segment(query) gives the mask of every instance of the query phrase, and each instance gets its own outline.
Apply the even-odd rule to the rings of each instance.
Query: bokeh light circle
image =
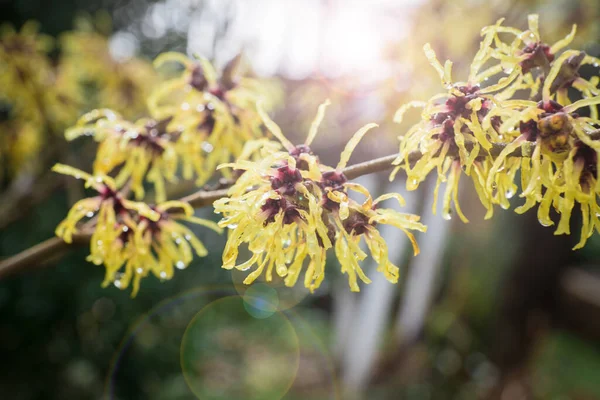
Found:
[[[239,296],[231,296],[214,301],[199,311],[189,324],[183,336],[180,351],[181,366],[185,380],[191,390],[198,399],[216,400],[221,399],[273,400],[282,398],[288,391],[295,379],[298,371],[300,354],[299,339],[292,324],[284,314],[277,311],[261,314],[261,308],[268,309],[269,303],[254,303],[261,319],[247,312],[248,305]]]

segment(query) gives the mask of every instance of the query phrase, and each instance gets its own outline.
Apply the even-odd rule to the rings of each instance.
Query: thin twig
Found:
[[[12,273],[36,264],[41,264],[47,259],[67,249],[70,245],[66,243],[59,238],[52,238],[0,262],[0,279]],[[349,179],[354,179],[361,176],[373,173],[389,170],[395,165],[392,164],[399,154],[393,154],[350,166],[343,170],[344,175]],[[188,203],[195,208],[200,208],[212,205],[214,201],[227,196],[227,188],[215,190],[200,190],[192,194],[182,198],[180,200]],[[73,244],[88,244],[91,237],[90,233],[78,234],[74,239]],[[504,149],[504,145],[495,144],[490,150],[491,156],[497,156]],[[408,162],[412,163],[418,160],[423,155],[417,151],[408,155]],[[521,156],[521,148],[510,154],[516,156]],[[532,142],[531,149],[535,146]]]
[[[36,265],[40,266],[44,264],[46,260],[66,251],[74,245],[84,245],[89,244],[91,233],[81,233],[74,236],[72,244],[68,244],[58,237],[54,237],[47,240],[25,250],[12,257],[0,262],[0,279],[17,271],[31,267]]]

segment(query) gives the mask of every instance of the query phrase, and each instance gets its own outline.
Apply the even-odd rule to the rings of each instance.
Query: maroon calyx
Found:
[[[301,144],[296,146],[291,150],[289,152],[290,155],[295,158],[299,157],[302,154],[308,154],[313,155],[312,151],[309,146],[304,144]]]
[[[434,114],[430,120],[434,127],[442,127],[442,133],[432,136],[444,142],[450,141],[451,149],[457,148],[454,138],[455,134],[454,130],[454,126],[458,118],[463,118],[470,119],[472,110],[466,106],[471,101],[480,97],[479,94],[480,87],[476,85],[465,85],[456,88],[464,95],[453,95],[445,101],[445,110],[438,113]],[[488,99],[482,98],[482,103],[481,108],[476,112],[480,121],[488,114],[493,104]],[[466,125],[461,128],[461,132],[468,133],[471,132]]]
[[[346,176],[340,171],[332,170],[334,171],[329,171],[323,172],[321,180],[319,184],[323,189],[328,188],[332,190],[339,191],[344,191],[344,185],[347,181]]]
[[[563,110],[563,106],[557,102],[553,100],[546,101],[548,102],[540,101],[538,103],[538,108],[543,110],[546,112],[544,113],[552,114]],[[542,116],[546,116],[548,115],[544,115]]]
[[[521,69],[523,74],[528,73],[532,68],[540,67],[547,68],[552,61],[554,60],[555,56],[551,53],[550,48],[547,44],[538,42],[527,45],[522,51],[521,54],[525,56],[524,60],[520,62]]]
[[[593,187],[594,183],[598,178],[598,156],[596,150],[588,146],[581,141],[577,141],[575,145],[577,148],[574,158],[574,163],[583,163],[583,169],[580,178],[580,183],[583,189],[588,191]]]
[[[271,185],[274,190],[283,195],[293,195],[297,192],[295,187],[297,183],[301,183],[303,180],[300,170],[296,168],[292,168],[288,165],[284,165],[277,168],[275,175],[270,177]]]
[[[169,139],[173,136],[175,136],[179,133],[173,132],[174,133],[167,132],[167,126],[173,117],[169,117],[160,121],[154,120],[147,122],[145,126],[146,134],[142,135],[139,134],[130,140],[130,142],[137,146],[143,147],[145,148],[155,155],[161,155],[165,150],[160,140]]]
[[[301,217],[297,207],[283,197],[278,199],[267,199],[265,203],[261,208],[262,212],[266,214],[265,224],[272,223],[275,221],[275,218],[281,210],[283,213],[283,224],[290,224],[302,218]]]
[[[123,198],[122,194],[118,191],[112,189],[106,185],[102,185],[102,187],[98,191],[102,202],[109,201],[107,200],[112,200],[113,204],[113,209],[117,215],[128,211],[123,204]]]
[[[579,73],[579,69],[586,55],[583,51],[578,54],[570,57],[565,60],[561,66],[559,72],[550,87],[551,94],[561,89],[567,89],[572,86],[576,79],[580,77]]]
[[[525,122],[521,121],[519,126],[519,130],[521,134],[527,141],[532,142],[536,141],[539,134],[538,125],[537,127],[537,122],[533,120],[530,120]]]
[[[216,124],[216,119],[214,116],[214,106],[212,103],[208,103],[204,111],[205,113],[204,119],[198,124],[197,129],[200,131],[206,132],[210,135],[213,131]]]
[[[304,144],[301,144],[294,147],[289,153],[296,161],[297,168],[304,170],[308,170],[309,166],[306,160],[300,158],[302,154],[308,154],[312,156],[313,153],[309,146]]]
[[[343,221],[343,226],[346,231],[350,234],[356,235],[360,235],[367,232],[369,226],[375,226],[377,223],[369,223],[369,218],[365,215],[359,212],[355,211],[351,211],[351,212],[347,219]]]
[[[188,82],[190,86],[199,91],[203,91],[207,88],[208,84],[202,68],[200,64],[196,64],[193,68],[191,72],[190,77]]]

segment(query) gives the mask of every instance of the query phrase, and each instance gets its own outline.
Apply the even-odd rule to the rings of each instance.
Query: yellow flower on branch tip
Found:
[[[584,97],[590,98],[600,93],[597,87],[599,79],[596,75],[588,80],[580,76],[579,71],[580,67],[587,64],[592,64],[597,68],[600,60],[581,51],[567,50],[560,54],[573,40],[577,30],[577,26],[573,25],[571,31],[562,39],[551,45],[545,43],[540,39],[538,15],[534,14],[528,16],[528,29],[524,31],[514,28],[501,26],[502,19],[496,25],[485,27],[481,34],[493,36],[493,45],[491,51],[491,56],[500,62],[489,70],[494,72],[489,77],[502,72],[518,73],[518,77],[498,96],[504,100],[513,97],[518,90],[529,90],[531,98],[535,97],[541,89],[544,101],[554,100],[563,105],[569,105],[568,89],[573,88],[581,92]],[[598,111],[596,105],[590,105],[591,114],[592,118],[598,118]],[[501,36],[506,34],[514,36],[513,40],[509,42],[502,41]]]
[[[358,261],[362,260],[367,257],[359,245],[363,236],[372,257],[378,264],[378,271],[383,273],[387,280],[393,283],[397,283],[399,276],[399,268],[388,259],[388,245],[375,227],[379,224],[391,225],[401,230],[405,233],[412,244],[415,256],[419,254],[419,247],[411,231],[415,230],[425,232],[427,227],[419,222],[420,217],[416,215],[400,213],[395,210],[379,208],[379,203],[389,199],[396,199],[401,206],[405,205],[404,199],[400,195],[395,193],[385,194],[373,200],[368,190],[359,184],[351,183],[345,183],[343,188],[353,190],[364,195],[366,199],[363,204],[359,204],[353,200],[349,200],[349,211],[345,217],[341,212],[333,213],[332,217],[338,230],[335,241],[335,251],[343,272],[348,274],[351,291],[359,291],[357,277],[366,283],[371,283],[362,270]]]
[[[112,178],[104,176],[93,176],[74,168],[59,164],[54,167],[54,171],[85,180],[86,187],[90,187],[98,192],[98,196],[81,200],[74,205],[67,217],[56,229],[57,235],[70,244],[73,235],[82,229],[79,225],[86,218],[88,222],[84,225],[93,231],[90,242],[90,254],[86,259],[97,265],[105,264],[106,272],[103,287],[113,282],[118,288],[125,289],[133,282],[132,296],[137,295],[141,278],[146,277],[150,272],[160,279],[169,279],[173,276],[174,268],[183,269],[189,265],[195,252],[200,257],[207,255],[207,249],[191,230],[179,222],[189,222],[209,228],[219,233],[221,229],[213,222],[195,217],[193,209],[189,204],[179,201],[168,201],[152,207],[145,204],[126,200],[118,190]]]
[[[564,106],[552,100],[546,102],[520,101],[513,103],[520,119],[506,121],[504,125],[511,123],[515,125],[511,130],[520,134],[496,158],[489,172],[487,187],[492,188],[510,163],[514,163],[514,157],[510,157],[511,153],[520,147],[522,153],[520,161],[521,181],[522,192],[519,196],[525,198],[527,202],[514,210],[518,213],[522,213],[538,205],[538,219],[543,226],[555,225],[550,216],[550,211],[553,207],[561,216],[557,229],[555,234],[570,234],[569,227],[571,212],[576,202],[580,203],[584,215],[581,239],[576,248],[581,248],[597,226],[595,213],[598,189],[597,178],[597,154],[600,150],[600,142],[591,135],[597,131],[600,120],[578,115],[576,111],[581,108],[600,103],[600,95]],[[535,149],[531,152],[524,146],[535,142]]]
[[[472,62],[468,81],[453,83],[451,74],[452,64],[449,60],[442,66],[430,45],[425,45],[424,51],[431,64],[438,73],[443,84],[448,90],[432,97],[428,102],[411,102],[400,108],[393,119],[399,124],[408,108],[419,107],[423,109],[421,121],[410,128],[400,140],[399,155],[394,162],[396,166],[389,179],[393,179],[401,168],[407,173],[407,190],[415,190],[432,171],[437,171],[438,178],[434,189],[436,202],[432,205],[435,213],[437,206],[437,196],[441,183],[447,183],[443,199],[442,212],[443,218],[450,219],[452,202],[462,221],[469,222],[461,210],[458,200],[458,187],[460,178],[463,171],[467,176],[471,176],[482,204],[488,209],[488,218],[492,212],[492,193],[484,189],[483,182],[487,177],[489,166],[485,162],[493,143],[503,142],[503,136],[498,133],[499,119],[496,115],[498,102],[493,93],[505,89],[516,76],[510,76],[493,85],[485,87],[480,86],[487,78],[489,71],[479,72],[485,63],[491,59],[490,48],[492,36],[487,34]],[[411,155],[421,153],[417,161],[410,160]]]
[[[229,191],[228,196],[214,203],[215,211],[223,215],[220,226],[229,228],[228,239],[223,255],[223,268],[245,270],[257,266],[248,276],[243,283],[250,284],[264,273],[267,281],[273,280],[273,270],[282,278],[287,286],[295,286],[307,258],[304,285],[312,291],[319,287],[324,278],[327,250],[335,245],[335,252],[342,266],[342,271],[348,274],[351,290],[358,291],[357,276],[365,282],[369,282],[357,262],[366,256],[356,244],[363,234],[380,269],[391,282],[397,281],[398,270],[387,258],[387,246],[374,227],[378,223],[387,223],[400,227],[412,237],[408,230],[425,228],[416,222],[418,217],[393,214],[391,210],[376,210],[375,203],[371,202],[370,208],[361,207],[347,196],[347,187],[352,187],[342,172],[356,146],[365,133],[377,125],[371,123],[358,131],[349,141],[335,169],[321,164],[310,148],[329,102],[320,106],[304,143],[296,146],[288,140],[259,104],[258,111],[270,133],[278,140],[286,151],[280,151],[278,147],[272,147],[270,151],[262,150],[261,157],[253,161],[248,158],[259,150],[255,142],[248,142],[239,161],[222,166],[244,171]],[[365,230],[348,230],[347,222],[360,213],[365,217]],[[239,248],[245,244],[252,254],[247,261],[237,264]]]
[[[222,231],[214,222],[193,216],[193,209],[189,204],[178,201],[169,201],[151,208],[161,216],[155,221],[139,216],[132,215],[130,219],[137,221],[126,231],[130,234],[121,236],[121,241],[124,245],[124,256],[120,265],[107,265],[106,276],[103,285],[105,286],[112,282],[121,289],[127,288],[129,284],[133,279],[133,288],[132,297],[137,294],[141,278],[146,277],[150,272],[159,279],[164,280],[172,279],[175,269],[186,269],[193,259],[193,253],[201,257],[207,256],[207,251],[204,245],[190,229],[177,221],[185,221],[206,227],[218,233]],[[119,272],[123,267],[125,272]]]
[[[175,182],[179,158],[174,143],[179,137],[180,132],[168,130],[170,119],[160,120],[142,119],[134,123],[124,120],[117,114],[109,110],[94,110],[81,118],[76,126],[66,131],[65,135],[68,140],[87,135],[94,135],[95,139],[100,142],[94,167],[95,172],[101,174],[107,174],[119,167],[121,167],[115,179],[117,185],[121,186],[130,180],[131,187],[137,199],[141,199],[145,196],[144,181],[154,184],[156,201],[160,202],[166,199],[165,181]]]
[[[57,164],[51,169],[58,173],[71,176],[77,179],[84,179],[86,188],[91,188],[98,192],[98,196],[81,200],[74,204],[64,221],[60,223],[56,230],[56,234],[68,243],[72,242],[73,234],[80,232],[78,225],[85,218],[92,218],[98,213],[102,215],[103,219],[112,220],[113,216],[110,212],[102,209],[107,207],[111,208],[117,212],[129,210],[152,220],[156,220],[161,216],[143,203],[137,203],[125,199],[118,190],[114,181],[111,177],[103,175],[91,175],[85,172],[69,166],[61,164]],[[112,227],[108,227],[109,232]]]
[[[166,81],[155,90],[149,100],[152,115],[161,118],[172,117],[172,125],[182,132],[177,144],[182,160],[184,178],[189,179],[196,176],[196,184],[202,185],[210,178],[219,164],[230,162],[238,157],[247,141],[257,139],[263,136],[262,122],[256,111],[256,101],[262,101],[271,109],[280,97],[276,86],[267,81],[244,77],[239,74],[240,57],[234,58],[220,73],[204,58],[193,60],[180,53],[169,52],[160,55],[154,62],[156,68],[165,69],[172,64],[183,65],[184,71],[176,77]],[[231,178],[229,171],[221,170],[225,178]]]

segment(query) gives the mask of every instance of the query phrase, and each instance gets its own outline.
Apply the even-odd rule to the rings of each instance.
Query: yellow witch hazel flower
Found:
[[[98,192],[97,196],[81,200],[72,207],[65,220],[60,223],[56,230],[56,234],[68,243],[72,243],[73,235],[82,231],[81,222],[87,220],[83,225],[93,230],[90,242],[90,254],[86,259],[97,265],[105,264],[106,274],[103,286],[113,283],[118,288],[125,289],[133,282],[132,298],[137,294],[141,279],[151,273],[161,280],[169,279],[173,276],[174,268],[183,269],[189,265],[193,256],[192,250],[199,256],[205,256],[207,252],[204,246],[191,230],[177,221],[186,221],[204,226],[219,232],[222,230],[213,222],[194,217],[192,208],[189,204],[179,201],[170,201],[152,207],[145,204],[125,199],[115,182],[112,178],[104,175],[91,175],[77,169],[58,163],[52,170],[84,180],[86,187],[92,188]]]
[[[92,135],[100,143],[94,165],[94,171],[98,174],[107,174],[119,167],[121,167],[115,179],[117,185],[122,186],[129,181],[136,198],[140,200],[145,196],[144,181],[148,181],[154,185],[156,201],[161,202],[166,200],[165,181],[175,182],[178,163],[178,156],[173,142],[179,138],[180,132],[167,130],[170,119],[163,120],[141,119],[133,123],[129,122],[116,113],[110,110],[94,110],[80,118],[76,126],[67,130],[65,134],[68,141],[79,137]]]
[[[600,188],[597,184],[598,153],[600,149],[598,130],[600,126],[600,120],[578,115],[576,111],[584,107],[600,103],[600,95],[592,98],[580,100],[564,107],[553,100],[536,102],[530,101],[520,101],[513,103],[518,111],[519,119],[506,121],[503,125],[514,123],[518,126],[509,130],[519,135],[501,152],[494,162],[487,181],[487,188],[494,186],[498,172],[506,165],[507,158],[520,147],[523,154],[520,163],[522,192],[520,196],[525,198],[527,202],[514,210],[518,213],[523,213],[539,204],[538,217],[540,223],[546,226],[554,225],[549,213],[552,206],[562,216],[555,234],[570,234],[569,224],[572,209],[575,201],[580,202],[584,216],[584,223],[581,240],[576,248],[582,247],[596,225],[597,215],[593,214],[597,195]],[[535,148],[530,155],[524,150],[527,143],[535,143]],[[550,86],[552,81],[545,82]]]
[[[410,107],[424,107],[421,121],[412,127],[405,135],[400,137],[400,148],[398,158],[393,162],[397,166],[390,176],[390,180],[402,168],[407,174],[407,190],[415,190],[431,171],[437,171],[438,178],[435,187],[435,201],[433,205],[434,213],[437,207],[437,196],[441,183],[446,182],[446,188],[443,198],[442,216],[446,219],[451,219],[451,202],[455,205],[456,211],[462,221],[468,222],[462,211],[458,202],[458,186],[462,172],[471,177],[481,201],[488,210],[487,218],[492,217],[492,203],[503,203],[505,199],[498,199],[484,189],[490,165],[486,157],[494,143],[503,143],[503,137],[498,133],[499,117],[493,117],[497,105],[496,93],[506,88],[517,76],[517,72],[501,79],[495,84],[485,87],[480,85],[496,72],[493,66],[482,71],[482,67],[491,59],[491,43],[494,36],[488,32],[484,38],[470,68],[470,72],[467,82],[452,82],[451,71],[453,62],[447,61],[442,67],[429,43],[424,46],[425,53],[431,64],[439,74],[443,84],[449,91],[433,96],[428,102],[411,102],[400,108],[395,115],[395,122],[400,123],[404,114]]]
[[[182,132],[177,144],[178,152],[181,156],[183,168],[182,174],[185,179],[196,177],[198,185],[204,184],[213,174],[217,165],[236,159],[241,154],[245,141],[262,137],[262,122],[256,110],[255,104],[260,101],[270,110],[280,97],[277,85],[267,80],[261,80],[240,76],[238,72],[241,56],[236,57],[226,65],[220,75],[207,59],[192,60],[181,53],[168,52],[158,56],[154,63],[156,68],[166,69],[168,65],[175,64],[182,65],[185,69],[180,75],[159,85],[148,100],[151,114],[158,118],[173,118],[171,125]],[[222,171],[228,177],[228,170]]]
[[[578,77],[578,68],[584,63],[592,63],[595,59],[575,50],[567,50],[555,59],[555,53],[565,47],[574,38],[575,26],[568,36],[551,47],[540,42],[537,27],[537,16],[529,16],[530,29],[522,34],[512,28],[494,28],[494,32],[511,32],[519,36],[510,46],[511,51],[518,47],[522,36],[536,39],[527,45],[526,51],[522,51],[519,67],[530,74],[529,69],[537,67],[542,70],[537,77],[535,86],[531,88],[532,97],[541,96],[542,100],[538,102],[529,100],[506,100],[492,112],[501,120],[500,132],[511,140],[494,160],[486,182],[486,188],[491,191],[505,175],[506,170],[515,167],[521,171],[521,197],[526,198],[526,203],[514,210],[518,213],[523,213],[539,204],[538,217],[540,223],[546,226],[554,225],[549,212],[553,207],[561,217],[555,234],[570,234],[570,218],[575,202],[579,202],[584,216],[580,242],[574,248],[581,248],[597,226],[596,199],[598,193],[597,176],[597,153],[600,149],[598,130],[600,126],[596,105],[600,104],[600,94],[596,88],[599,79],[596,75],[588,81]],[[572,103],[568,96],[568,88],[577,86],[584,98]],[[509,55],[507,47],[496,37],[496,55],[503,51]],[[589,110],[590,117],[579,115]],[[512,96],[514,87],[506,90]],[[526,55],[538,54],[530,60]]]
[[[581,51],[567,50],[559,54],[563,50],[572,42],[575,37],[577,26],[573,25],[571,32],[562,39],[551,45],[544,43],[539,32],[539,15],[533,14],[528,16],[528,29],[524,31],[510,27],[501,26],[502,19],[496,25],[486,27],[482,30],[483,34],[492,34],[494,38],[494,45],[491,53],[493,58],[501,62],[493,68],[495,73],[511,71],[518,71],[519,75],[506,91],[502,93],[501,98],[510,98],[519,90],[529,90],[532,98],[536,95],[543,84],[548,81],[547,76],[552,83],[549,89],[556,94],[556,100],[561,104],[566,105],[570,103],[567,92],[569,88],[573,88],[581,92],[584,97],[589,97],[600,94],[598,87],[600,80],[596,75],[589,80],[582,78],[579,74],[580,67],[587,64],[593,64],[597,67],[599,62],[597,58],[588,55]],[[514,35],[514,39],[508,44],[501,40],[501,34],[508,35]],[[594,105],[592,109],[593,117],[597,117],[597,110]]]
[[[248,154],[259,150],[255,142],[248,142],[242,156],[237,162],[220,166],[244,171],[230,189],[227,197],[214,202],[215,212],[223,215],[220,226],[229,228],[228,239],[223,255],[223,267],[227,269],[237,268],[244,271],[256,266],[255,270],[248,275],[243,283],[250,284],[264,273],[267,281],[273,280],[273,270],[282,278],[287,286],[294,286],[300,276],[306,260],[307,265],[304,275],[304,285],[312,291],[318,288],[324,279],[327,250],[334,246],[343,273],[348,274],[351,290],[359,291],[357,277],[366,283],[370,282],[357,262],[367,257],[358,244],[364,236],[373,257],[388,280],[396,283],[399,269],[388,260],[387,246],[375,228],[378,223],[391,224],[405,231],[415,245],[414,239],[409,230],[426,230],[418,221],[419,217],[377,208],[378,202],[398,195],[385,195],[373,202],[363,186],[347,182],[343,171],[354,149],[365,133],[377,125],[369,124],[359,130],[348,143],[335,169],[322,165],[310,149],[329,101],[321,105],[304,144],[294,146],[262,109],[258,108],[265,125],[283,146],[283,150],[268,149],[255,161],[248,160]],[[369,198],[364,204],[360,205],[348,197],[347,189],[356,190]],[[253,255],[247,260],[238,264],[239,248],[245,244]]]

